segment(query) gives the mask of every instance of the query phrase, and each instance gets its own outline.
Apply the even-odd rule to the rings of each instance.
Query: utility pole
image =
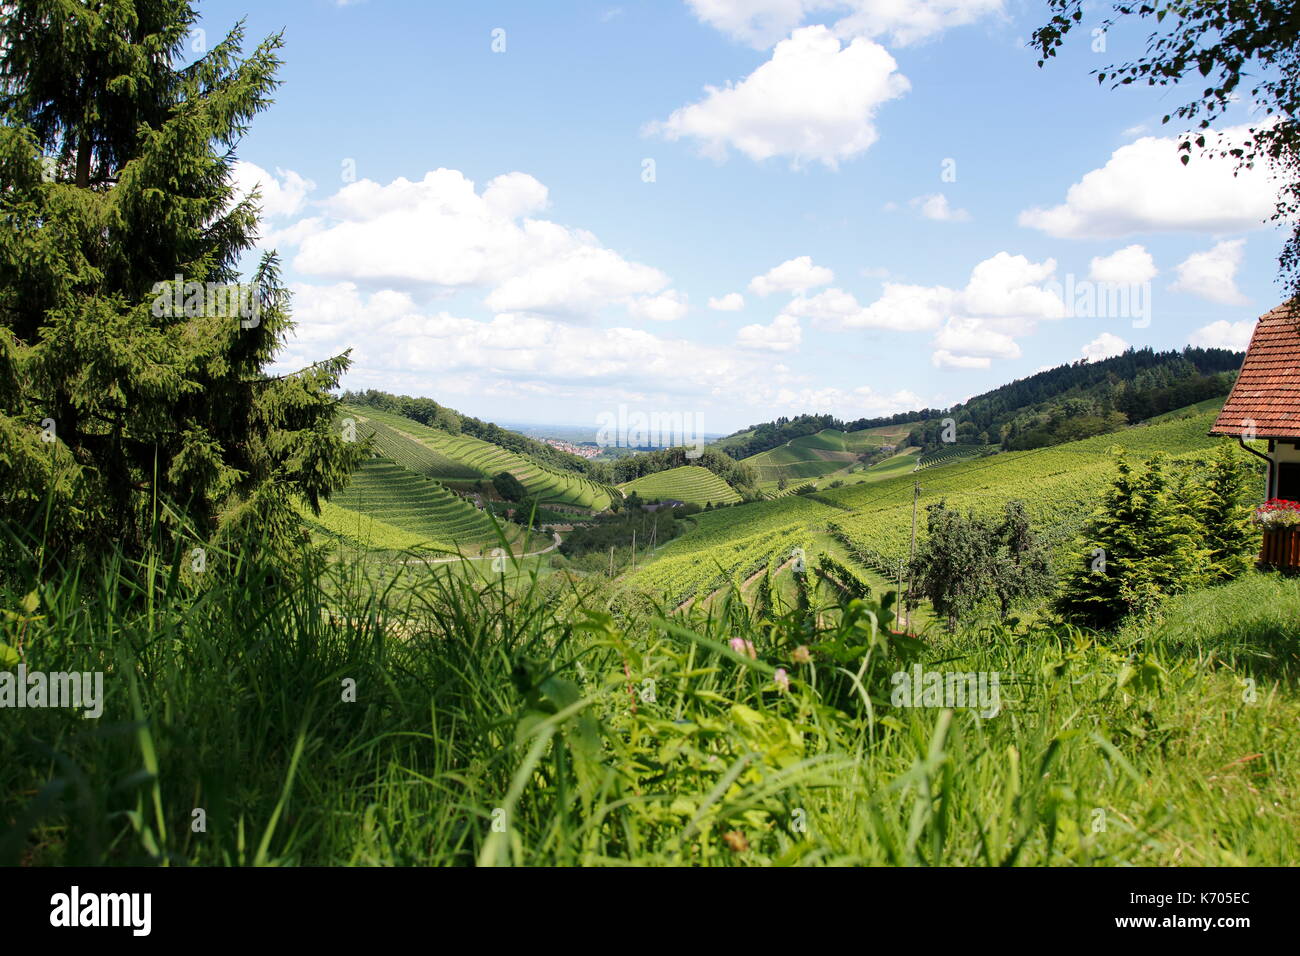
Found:
[[[610,566],[609,575],[612,579],[614,576],[614,546],[611,546],[610,553]]]
[[[909,552],[908,573],[908,584],[905,603],[905,625],[910,628],[911,594],[914,582],[914,573],[913,568],[915,553],[918,508],[920,489],[919,481],[914,481],[914,494],[910,548]]]
[[[632,535],[632,566],[634,572],[636,568],[636,530],[633,528]]]

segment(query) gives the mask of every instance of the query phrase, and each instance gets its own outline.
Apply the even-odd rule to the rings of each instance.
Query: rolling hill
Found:
[[[897,443],[906,438],[910,425],[888,425],[852,432],[830,429],[793,439],[780,446],[742,460],[755,469],[761,486],[775,486],[782,478],[788,482],[821,478],[846,470],[858,462],[860,455],[871,452],[883,446]]]
[[[926,505],[942,500],[952,506],[984,513],[995,512],[1011,499],[1023,500],[1036,527],[1060,555],[1099,500],[1115,470],[1111,450],[1119,446],[1138,458],[1160,452],[1183,460],[1205,453],[1221,441],[1206,434],[1217,413],[1212,408],[1152,424],[1041,449],[945,461],[914,474],[915,452],[885,461],[879,468],[902,462],[877,479],[820,491],[813,496],[790,495],[698,516],[696,528],[662,548],[659,557],[623,581],[629,588],[669,589],[674,597],[693,594],[691,588],[716,587],[717,567],[737,566],[736,546],[741,542],[759,542],[766,534],[792,540],[799,535],[829,532],[861,566],[892,575],[909,550],[914,483],[920,480],[920,528],[923,535]]]
[[[373,436],[377,449],[384,455],[423,476],[462,487],[491,479],[502,472],[508,472],[517,478],[529,494],[544,502],[597,511],[608,509],[614,490],[581,474],[554,469],[494,444],[466,435],[456,435],[423,425],[398,415],[369,408],[344,406],[345,414],[357,419],[359,436]]]
[[[319,517],[304,513],[305,519],[319,530],[346,538],[371,549],[394,550],[421,547],[476,553],[500,543],[492,521],[486,514],[436,482],[403,467],[391,459],[376,457],[365,462],[353,475],[350,484],[324,504]],[[506,526],[506,530],[517,538],[523,534],[522,529]]]
[[[682,466],[644,476],[618,487],[626,495],[636,492],[643,500],[672,499],[701,505],[710,504],[732,504],[741,500],[741,496],[719,476],[701,466]]]

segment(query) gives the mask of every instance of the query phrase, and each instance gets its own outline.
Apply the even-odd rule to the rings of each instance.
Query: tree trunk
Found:
[[[76,170],[76,184],[78,188],[89,188],[90,172],[92,152],[91,136],[83,131],[78,144]]]

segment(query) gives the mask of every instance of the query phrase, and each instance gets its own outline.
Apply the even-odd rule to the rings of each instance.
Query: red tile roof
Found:
[[[1253,429],[1253,437],[1293,439],[1300,438],[1300,299],[1294,299],[1260,316],[1239,375],[1210,433],[1218,435],[1249,435]]]

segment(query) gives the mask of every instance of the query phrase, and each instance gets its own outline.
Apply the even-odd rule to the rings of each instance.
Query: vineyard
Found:
[[[634,492],[644,500],[669,499],[702,505],[709,504],[730,504],[740,501],[741,497],[728,483],[715,473],[701,466],[687,465],[644,476],[618,487],[626,496]]]
[[[815,497],[790,495],[698,516],[698,528],[662,549],[663,557],[639,570],[631,583],[649,588],[667,579],[674,595],[684,588],[704,586],[685,570],[700,565],[734,565],[736,548],[758,546],[773,535],[790,533],[790,528],[827,529],[857,563],[893,577],[909,549],[914,485],[920,480],[919,531],[925,533],[925,505],[942,500],[955,507],[986,513],[998,512],[1007,500],[1023,499],[1037,528],[1057,551],[1066,546],[1097,502],[1114,471],[1110,450],[1119,446],[1138,458],[1161,452],[1186,458],[1207,452],[1219,441],[1206,435],[1215,413],[1210,412],[1042,449],[944,461],[915,476],[910,468],[900,468],[878,480],[818,491]]]
[[[915,470],[920,454],[918,449],[913,448],[899,453],[866,469],[862,474],[861,482],[877,482],[903,474],[910,474]]]
[[[997,446],[973,444],[955,444],[950,446],[934,450],[921,455],[917,460],[916,470],[921,470],[938,465],[947,464],[969,458],[979,457],[988,453]]]
[[[383,454],[426,477],[448,482],[489,480],[502,472],[513,473],[529,494],[544,502],[568,505],[596,511],[606,510],[616,491],[579,473],[556,470],[492,444],[467,435],[452,435],[399,416],[369,408],[350,408],[346,411],[358,421],[360,436],[372,436]]]
[[[299,513],[307,527],[318,534],[335,539],[342,539],[352,545],[368,551],[403,551],[431,547],[446,547],[432,544],[428,536],[399,528],[368,514],[344,508],[330,501],[322,501],[320,516],[313,515],[305,505],[299,505]]]
[[[898,426],[888,427],[847,433],[833,429],[825,429],[817,433],[794,439],[779,447],[745,458],[744,462],[754,468],[761,484],[773,484],[783,478],[788,481],[805,478],[817,478],[843,470],[858,460],[858,456],[895,441],[893,433]]]
[[[393,460],[407,469],[431,479],[442,481],[476,481],[483,477],[480,472],[448,456],[435,448],[375,419],[369,419],[361,424],[361,433],[373,438],[375,448],[378,453]]]
[[[1085,519],[1096,506],[1115,468],[1109,451],[1118,446],[1139,459],[1162,451],[1172,457],[1194,457],[1212,448],[1219,440],[1207,436],[1214,412],[1032,451],[1003,453],[993,457],[961,460],[928,469],[921,475],[920,526],[924,534],[924,506],[942,500],[950,506],[987,514],[999,511],[1006,501],[1023,500],[1034,524],[1058,552],[1067,547]],[[837,515],[827,527],[860,562],[889,574],[908,553],[914,479],[909,474],[886,481],[823,492],[823,497],[853,506],[853,513]]]
[[[325,504],[319,517],[307,519],[324,530],[374,548],[395,550],[420,546],[472,552],[497,544],[497,535],[490,517],[437,483],[410,471],[390,459],[372,458],[355,472],[349,485]]]
[[[718,546],[660,558],[629,576],[625,582],[634,589],[649,592],[676,606],[732,582],[739,584],[745,577],[769,565],[778,566],[790,557],[795,548],[807,546],[807,532],[801,524],[792,524],[781,528],[743,537]]]

